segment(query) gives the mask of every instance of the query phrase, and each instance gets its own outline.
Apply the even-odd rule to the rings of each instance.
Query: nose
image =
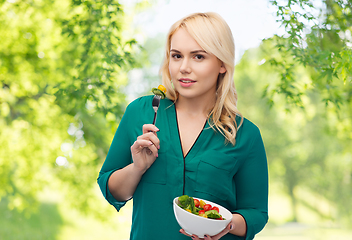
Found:
[[[191,69],[189,60],[185,58],[185,60],[184,58],[180,67],[180,72],[183,74],[187,74],[191,72]]]

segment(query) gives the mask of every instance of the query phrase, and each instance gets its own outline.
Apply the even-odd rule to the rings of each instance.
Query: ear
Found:
[[[221,64],[223,65],[221,65],[219,73],[222,74],[226,72],[227,71],[223,63]]]

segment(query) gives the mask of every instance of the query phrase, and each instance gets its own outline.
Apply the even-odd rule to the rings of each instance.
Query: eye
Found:
[[[193,57],[197,60],[201,60],[204,59],[204,56],[200,54],[198,54]]]
[[[182,55],[175,53],[170,56],[175,59],[179,59],[182,57],[180,56]]]

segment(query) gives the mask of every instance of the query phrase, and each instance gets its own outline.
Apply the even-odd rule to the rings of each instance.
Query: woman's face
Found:
[[[179,93],[179,97],[198,99],[212,99],[215,97],[217,80],[219,73],[225,73],[226,69],[218,58],[214,55],[205,51],[191,36],[186,30],[179,28],[174,34],[171,39],[169,70],[172,81],[176,91]]]

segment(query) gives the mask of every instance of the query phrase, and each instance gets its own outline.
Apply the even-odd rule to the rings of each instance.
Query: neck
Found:
[[[178,110],[186,113],[193,116],[198,115],[203,115],[204,117],[208,117],[208,115],[215,104],[216,98],[215,100],[215,95],[214,98],[202,99],[192,99],[181,97],[177,98],[176,106]]]

